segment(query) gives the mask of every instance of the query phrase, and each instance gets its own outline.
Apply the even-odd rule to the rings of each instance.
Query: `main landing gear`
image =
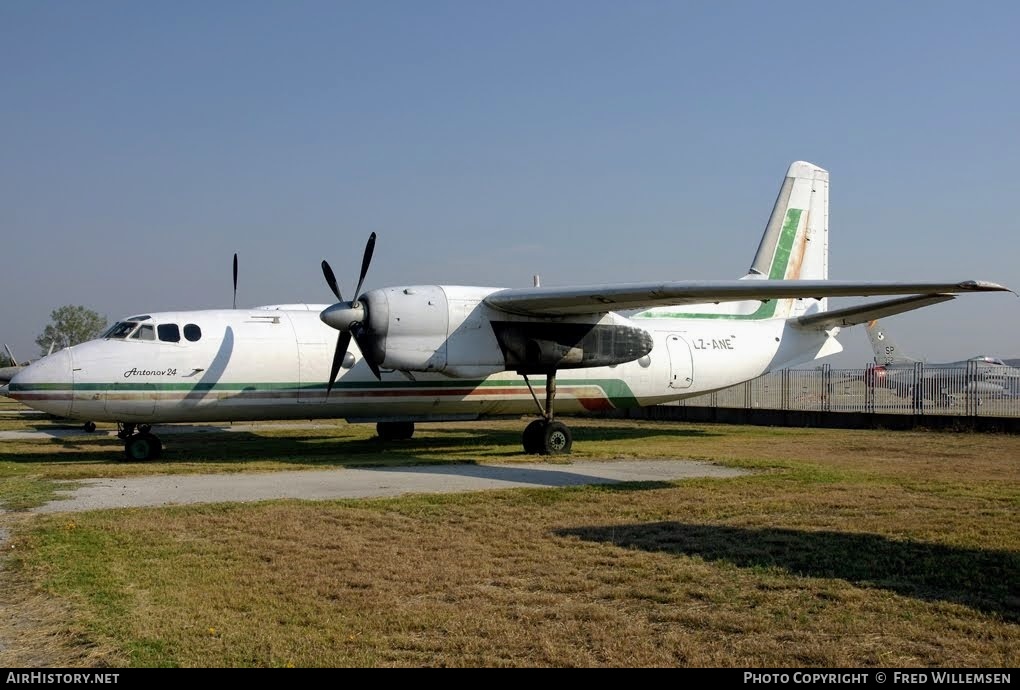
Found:
[[[136,425],[132,423],[119,423],[117,436],[125,441],[125,459],[129,461],[144,461],[157,459],[161,456],[162,445],[159,439],[151,433],[151,426],[147,424],[138,425],[136,430]]]
[[[556,388],[556,374],[554,370],[546,376],[546,400],[544,408],[541,404],[526,374],[522,374],[542,418],[535,420],[528,424],[523,433],[523,445],[525,453],[532,454],[553,455],[570,453],[572,445],[572,437],[569,429],[565,424],[554,420],[554,404]]]

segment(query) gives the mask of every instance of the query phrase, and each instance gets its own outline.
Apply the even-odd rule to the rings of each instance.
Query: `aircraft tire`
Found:
[[[151,434],[147,433],[140,433],[133,435],[125,440],[125,456],[128,461],[145,461],[158,459],[161,455],[162,445],[158,438]]]
[[[95,423],[91,421],[88,421],[83,424],[83,430],[88,433],[93,433],[97,428]]]
[[[568,427],[564,423],[554,421],[548,423],[545,428],[542,438],[542,446],[541,453],[547,455],[570,454],[572,445],[572,436]]]
[[[377,425],[377,434],[380,439],[386,441],[393,441],[408,440],[412,438],[414,431],[414,422],[379,422]]]
[[[544,432],[548,421],[544,419],[536,419],[529,423],[524,430],[522,438],[524,451],[527,454],[542,454]]]

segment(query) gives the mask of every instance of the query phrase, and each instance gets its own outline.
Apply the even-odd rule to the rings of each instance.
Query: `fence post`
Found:
[[[920,362],[916,362],[913,367],[912,406],[914,414],[923,415],[924,402],[924,365]]]
[[[827,363],[822,365],[822,381],[823,385],[822,396],[822,410],[826,412],[830,411],[832,390],[832,378],[831,365]]]
[[[962,388],[965,392],[967,403],[966,415],[974,417],[977,417],[980,400],[980,395],[978,381],[978,369],[976,361],[967,361],[966,370]]]
[[[879,381],[878,370],[874,364],[869,363],[865,368],[864,373],[865,412],[875,413],[875,405],[876,391],[879,385]]]

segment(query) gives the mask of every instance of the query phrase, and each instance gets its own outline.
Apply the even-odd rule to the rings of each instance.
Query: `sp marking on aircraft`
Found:
[[[829,173],[808,162],[791,164],[747,274],[738,280],[653,282],[567,287],[500,288],[447,285],[408,285],[361,291],[375,250],[376,235],[369,237],[353,299],[345,301],[329,263],[322,261],[323,276],[337,301],[331,305],[273,305],[260,308],[152,313],[122,319],[96,340],[61,350],[16,373],[7,394],[33,408],[64,417],[118,423],[128,459],[158,458],[162,445],[150,429],[160,423],[276,419],[344,418],[352,422],[375,422],[383,439],[410,439],[417,421],[471,420],[488,416],[538,413],[522,434],[526,453],[567,454],[573,445],[570,430],[554,414],[659,404],[729,387],[780,368],[810,361],[841,351],[836,336],[842,328],[953,299],[955,294],[1007,290],[1002,286],[982,281],[872,282],[828,280]],[[899,296],[836,310],[828,309],[828,296]]]

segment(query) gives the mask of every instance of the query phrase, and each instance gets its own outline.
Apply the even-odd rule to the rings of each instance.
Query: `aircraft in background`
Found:
[[[924,398],[946,401],[959,394],[994,396],[1013,396],[1020,388],[1020,369],[1007,365],[1002,359],[985,355],[978,355],[967,359],[940,363],[929,363],[906,355],[891,337],[887,328],[875,320],[867,323],[866,330],[873,350],[875,363],[864,375],[869,385],[888,388],[903,397],[920,395]]]
[[[19,363],[10,347],[5,342],[4,348],[11,363],[11,366],[0,367],[0,384],[5,384],[9,382],[12,377],[32,362],[28,360]],[[50,350],[51,354],[53,350],[53,345],[51,343]]]
[[[59,351],[14,376],[7,395],[30,406],[62,417],[117,422],[128,459],[158,458],[162,445],[150,428],[159,423],[275,419],[343,418],[351,422],[375,422],[382,439],[409,439],[418,421],[474,420],[485,416],[538,414],[522,433],[526,453],[569,453],[573,436],[555,414],[659,404],[726,388],[778,369],[824,357],[843,350],[835,337],[841,328],[953,299],[955,294],[1007,290],[998,284],[977,281],[905,282],[828,281],[829,173],[808,162],[791,164],[747,274],[738,280],[658,282],[562,287],[501,288],[410,284],[361,292],[374,252],[376,234],[368,239],[353,300],[343,299],[330,264],[322,262],[323,275],[337,302],[331,305],[273,305],[252,309],[189,311],[142,314],[116,322],[101,338]],[[829,311],[827,297],[897,295],[899,297]]]

